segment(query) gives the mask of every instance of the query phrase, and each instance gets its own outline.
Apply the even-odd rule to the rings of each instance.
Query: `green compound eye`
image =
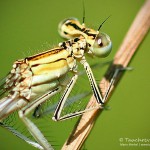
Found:
[[[97,36],[93,45],[93,48],[91,50],[94,55],[98,57],[105,57],[109,55],[111,51],[112,47],[112,43],[109,36],[107,34],[103,33],[99,33]]]

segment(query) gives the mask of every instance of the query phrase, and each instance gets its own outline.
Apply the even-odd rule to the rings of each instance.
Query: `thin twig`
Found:
[[[115,71],[118,67],[127,67],[128,63],[130,62],[133,55],[144,38],[150,27],[150,0],[147,0],[137,15],[126,36],[121,46],[115,55],[113,63],[111,64],[102,80],[99,85],[103,95],[106,91],[107,90],[110,83],[111,78]],[[83,143],[87,137],[91,130],[95,122],[95,121],[99,115],[103,110],[101,109],[97,109],[84,114],[73,131],[70,136],[65,143],[62,148],[62,150],[76,150],[80,149]],[[111,95],[118,82],[121,78],[122,72],[121,72],[117,75],[115,83],[111,89],[108,97],[106,101],[107,102]],[[92,96],[89,103],[87,107],[93,105],[93,107],[96,103],[94,96]]]

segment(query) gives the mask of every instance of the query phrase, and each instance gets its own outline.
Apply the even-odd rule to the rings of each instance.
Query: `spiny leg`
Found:
[[[98,103],[98,104],[102,105],[104,102],[101,94],[97,85],[92,71],[90,67],[85,58],[84,56],[80,62],[84,67],[88,77],[90,84],[91,87],[94,95]]]
[[[110,84],[107,90],[106,91],[105,95],[104,96],[103,98],[99,90],[94,77],[91,69],[84,56],[83,59],[80,61],[83,65],[86,71],[87,75],[89,79],[90,84],[94,95],[97,101],[101,108],[107,98],[111,88],[115,81],[117,76],[120,71],[131,70],[133,69],[129,67],[122,68],[118,68],[116,69],[110,82]],[[99,107],[94,107],[97,108]]]
[[[63,120],[68,119],[74,117],[72,115],[74,114],[68,114],[64,116],[60,117],[62,116],[60,116],[65,103],[73,87],[77,80],[78,76],[76,73],[71,79],[69,83],[67,85],[61,98],[55,110],[54,115],[52,119],[55,121]]]
[[[44,136],[34,123],[25,116],[27,115],[36,107],[40,104],[44,102],[49,99],[49,98],[57,93],[61,90],[61,87],[57,87],[59,88],[56,88],[53,90],[43,95],[36,100],[31,103],[23,108],[19,111],[19,116],[24,123],[31,134],[35,139],[43,148],[45,150],[53,150],[52,146],[51,146],[45,138]]]

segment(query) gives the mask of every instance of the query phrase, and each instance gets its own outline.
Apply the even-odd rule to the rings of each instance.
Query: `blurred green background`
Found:
[[[148,34],[140,46],[135,56],[130,64],[134,69],[133,71],[125,73],[122,79],[112,97],[108,105],[112,108],[108,111],[104,111],[97,121],[90,135],[86,141],[83,149],[90,150],[96,150],[100,149],[107,150],[113,149],[118,150],[130,149],[131,150],[146,150],[150,149],[150,146],[120,146],[120,138],[126,139],[124,138],[134,139],[132,138],[150,139],[150,120],[148,116],[150,115],[150,100],[149,96],[150,84],[150,62],[149,58],[150,54],[150,34]],[[48,48],[56,45],[63,40],[57,33],[57,28],[58,24],[62,19],[70,17],[75,17],[82,21],[83,8],[82,1],[68,0],[59,1],[57,0],[4,0],[0,0],[0,77],[4,77],[11,68],[13,62],[18,59],[34,54]],[[117,0],[84,0],[86,12],[86,25],[95,29],[97,29],[100,23],[110,15],[112,15],[103,26],[101,30],[107,33],[111,38],[113,42],[113,51],[108,58],[100,60],[96,58],[95,62],[104,62],[112,59],[123,39],[138,11],[144,2],[143,0],[127,0],[123,1]],[[77,119],[73,119],[68,121],[54,123],[46,120],[46,123],[51,125],[47,126],[51,131],[48,135],[52,138],[55,149],[59,150],[73,128]],[[34,148],[14,136],[4,129],[0,128],[0,150],[7,150],[9,149],[14,150],[20,149],[25,150],[34,150]],[[98,79],[100,80],[107,67],[98,70],[102,73]]]

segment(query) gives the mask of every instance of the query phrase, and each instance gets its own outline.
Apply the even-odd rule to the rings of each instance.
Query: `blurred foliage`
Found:
[[[75,17],[82,21],[83,11],[82,0],[78,1],[68,0],[59,1],[45,0],[25,0],[27,1],[19,0],[0,0],[0,59],[0,77],[4,77],[11,68],[13,62],[17,59],[23,58],[41,51],[46,50],[58,45],[63,39],[58,35],[57,30],[58,23],[65,18],[71,17]],[[133,71],[125,73],[120,83],[112,97],[110,103],[109,101],[110,110],[105,110],[101,116],[97,121],[89,137],[86,141],[83,149],[92,150],[102,149],[104,150],[115,149],[120,150],[124,148],[120,144],[119,138],[146,138],[150,139],[150,122],[148,117],[150,113],[150,108],[149,110],[150,103],[148,93],[150,88],[150,84],[149,80],[150,72],[149,68],[150,64],[149,58],[150,54],[149,47],[150,35],[149,33],[140,46],[133,60],[130,64],[134,69]],[[138,11],[144,2],[143,0],[128,0],[124,1],[116,0],[92,0],[94,1],[85,0],[85,22],[87,26],[97,29],[100,23],[110,15],[112,15],[103,26],[101,30],[107,33],[111,38],[113,42],[113,51],[106,59],[94,59],[88,58],[89,63],[92,64],[97,62],[102,63],[112,59],[123,39]],[[45,135],[54,146],[56,150],[59,150],[66,139],[69,135],[76,123],[77,119],[73,119],[61,122],[53,122],[49,116],[40,120],[37,124],[46,135]],[[0,149],[5,150],[9,149],[14,150],[20,149],[25,150],[33,150],[35,149],[13,135],[4,129],[0,128]],[[107,68],[107,66],[99,69],[95,69],[94,71],[97,81],[99,81]],[[82,85],[88,85],[88,79],[83,80]],[[150,147],[136,147],[139,150],[144,150]],[[74,90],[75,92],[81,85],[77,85]],[[126,147],[132,149],[135,147]]]

